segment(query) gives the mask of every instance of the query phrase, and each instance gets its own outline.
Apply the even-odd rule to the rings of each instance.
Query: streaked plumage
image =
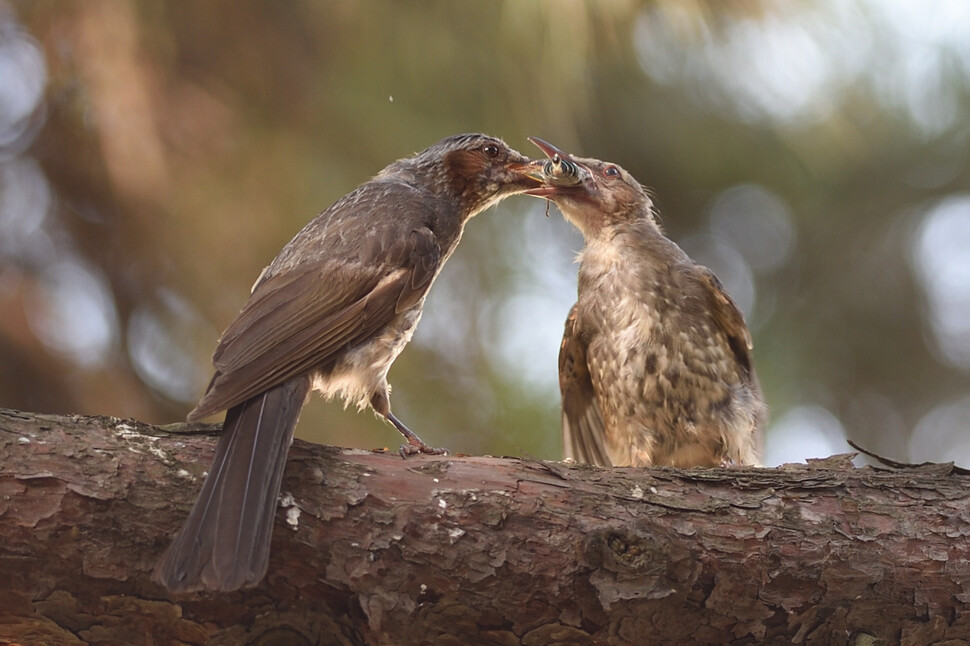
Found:
[[[586,242],[579,271],[578,300],[566,320],[559,361],[564,450],[566,457],[602,466],[627,465],[717,466],[727,464],[756,464],[764,408],[752,361],[750,336],[740,311],[711,271],[697,264],[661,232],[650,198],[638,182],[619,166],[597,160],[571,157],[542,140],[533,140],[551,157],[558,156],[565,162],[563,174],[556,164],[542,163],[545,186],[527,192],[554,201],[567,219],[581,230]]]

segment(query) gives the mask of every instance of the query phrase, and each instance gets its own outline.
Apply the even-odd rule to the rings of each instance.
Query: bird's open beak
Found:
[[[550,143],[538,137],[528,137],[528,140],[538,147],[550,160],[555,160],[557,157],[561,159],[572,160],[569,154]]]
[[[535,188],[543,182],[544,176],[540,166],[536,166],[536,160],[527,160],[522,162],[512,162],[506,165],[505,169],[516,185],[520,185],[526,188]]]
[[[538,147],[549,158],[530,161],[526,174],[542,182],[542,186],[526,191],[526,194],[539,197],[550,197],[558,193],[561,189],[581,185],[590,175],[589,169],[575,161],[569,154],[550,143],[537,137],[529,137],[530,141]]]

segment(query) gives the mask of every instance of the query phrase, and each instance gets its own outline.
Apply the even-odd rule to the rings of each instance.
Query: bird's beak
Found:
[[[550,143],[538,137],[528,137],[528,140],[538,147],[551,161],[557,158],[563,159],[572,160],[569,154]]]
[[[542,182],[542,186],[526,191],[526,194],[539,197],[550,197],[556,195],[564,188],[577,186],[583,183],[590,175],[589,170],[583,165],[575,161],[569,154],[550,143],[537,137],[529,137],[530,141],[535,144],[548,158],[531,161],[526,172],[529,176]]]
[[[544,177],[541,171],[541,168],[537,168],[534,160],[525,159],[524,161],[518,161],[509,163],[505,167],[506,172],[513,178],[512,182],[527,188],[534,188],[543,181]]]
[[[508,191],[512,193],[521,193],[536,188],[541,185],[543,178],[535,172],[533,161],[518,152],[512,151],[502,170],[503,177],[501,182],[506,185]]]

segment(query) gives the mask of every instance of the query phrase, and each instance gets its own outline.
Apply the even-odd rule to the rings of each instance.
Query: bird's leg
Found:
[[[399,432],[406,438],[407,443],[400,446],[400,452],[403,457],[420,453],[436,455],[444,455],[448,453],[447,449],[428,446],[428,445],[389,411],[384,417],[396,427]]]
[[[444,455],[448,453],[447,449],[431,447],[422,440],[391,412],[388,389],[384,387],[373,394],[370,402],[373,409],[393,425],[405,438],[408,442],[400,446],[400,454],[405,458],[410,455],[421,453],[436,455]]]

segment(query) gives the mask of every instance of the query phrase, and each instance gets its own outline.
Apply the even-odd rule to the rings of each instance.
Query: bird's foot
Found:
[[[403,459],[420,453],[432,455],[444,455],[448,454],[447,449],[431,447],[392,414],[389,411],[385,416],[398,430],[406,439],[407,443],[401,446],[399,451]]]
[[[429,446],[412,433],[412,437],[407,437],[408,442],[400,447],[400,453],[403,459],[411,455],[423,454],[436,455],[448,455],[448,450],[444,448],[438,448]]]

